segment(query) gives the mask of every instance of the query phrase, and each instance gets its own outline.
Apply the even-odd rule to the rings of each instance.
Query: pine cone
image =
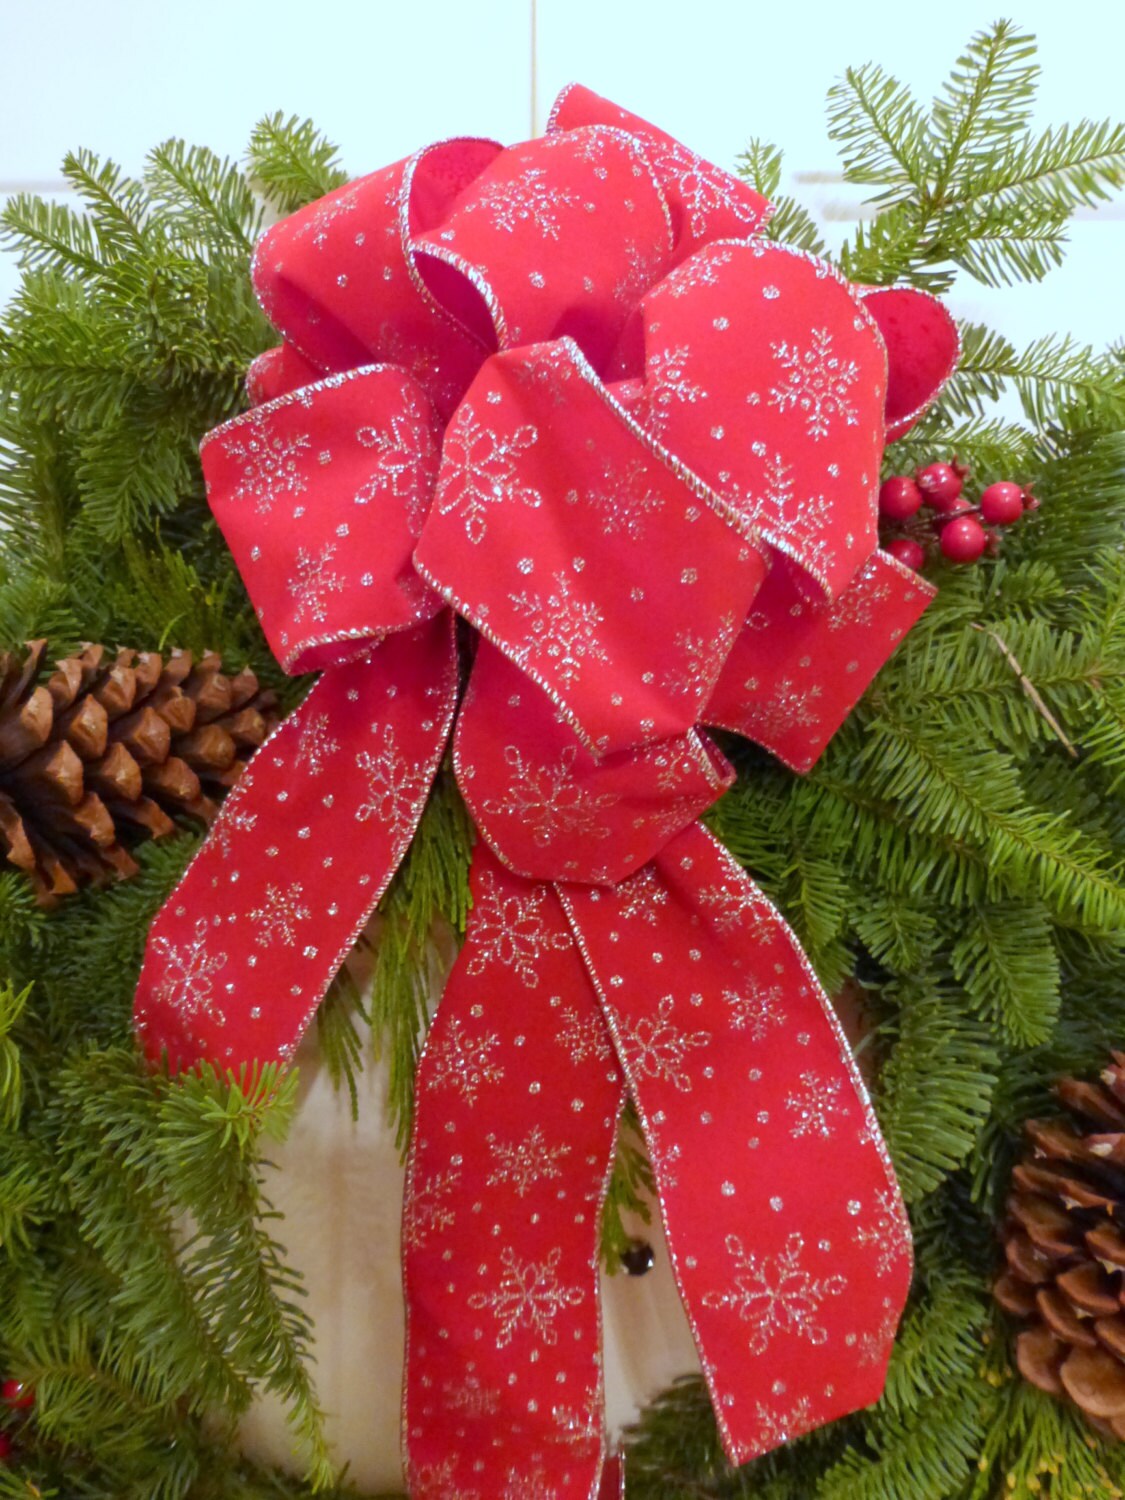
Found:
[[[262,743],[278,718],[275,694],[262,690],[249,669],[233,677],[222,674],[220,656],[210,652],[195,663],[189,651],[174,651],[165,659],[156,653],[121,650],[109,660],[102,645],[87,645],[79,655],[65,658],[45,683],[37,682],[46,642],[36,641],[24,656],[0,652],[0,836],[8,861],[29,874],[41,904],[50,906],[84,882],[129,877],[138,868],[127,847],[143,836],[164,837],[176,828],[169,813],[189,815],[209,824],[217,811],[217,801],[237,780],[250,754]]]
[[[1003,1232],[1007,1267],[994,1286],[994,1298],[1009,1313],[1031,1323],[1016,1339],[1016,1363],[1025,1379],[1046,1392],[1074,1403],[1103,1435],[1125,1439],[1125,1057],[1125,1052],[1115,1052],[1099,1083],[1067,1078],[1055,1090],[1075,1120],[1029,1121],[1025,1128],[1032,1150],[1015,1169]]]

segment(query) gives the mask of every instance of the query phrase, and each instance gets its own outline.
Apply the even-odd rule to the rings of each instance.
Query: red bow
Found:
[[[627,1089],[643,1118],[674,1264],[729,1457],[739,1462],[877,1397],[910,1275],[909,1228],[876,1123],[834,1015],[796,939],[756,886],[695,820],[733,776],[700,722],[746,733],[800,771],[811,765],[933,591],[877,548],[875,496],[885,432],[903,432],[952,369],[957,337],[941,304],[913,291],[852,288],[828,264],[757,237],[769,208],[758,195],[635,117],[576,87],[558,101],[546,137],[511,148],[472,139],[437,144],[314,203],[269,231],[254,257],[257,294],[287,340],[251,371],[256,408],[210,434],[202,447],[209,497],[278,658],[288,670],[324,669],[316,688],[259,753],[152,931],[136,1005],[147,1053],[176,1065],[288,1056],[408,847],[453,723],[456,778],[482,834],[473,862],[473,916],[420,1063],[404,1230],[409,1345],[404,1418],[413,1496],[593,1495],[603,1461],[596,1239],[617,1119]],[[459,711],[455,612],[480,636]]]

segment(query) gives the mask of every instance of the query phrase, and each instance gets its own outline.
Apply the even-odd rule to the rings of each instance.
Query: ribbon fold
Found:
[[[404,1430],[411,1495],[442,1500],[619,1492],[620,1467],[606,1463],[597,1276],[597,1224],[626,1093],[642,1117],[673,1263],[729,1458],[737,1463],[876,1398],[911,1275],[909,1226],[871,1108],[831,1008],[793,934],[752,881],[696,822],[733,776],[702,724],[747,734],[799,771],[812,764],[933,591],[877,548],[875,501],[883,442],[915,420],[954,366],[957,336],[941,304],[913,290],[853,288],[830,265],[762,238],[769,206],[754,192],[638,118],[575,86],[557,102],[546,137],[509,148],[474,139],[445,142],[342,188],[270,229],[254,254],[254,286],[285,341],[250,370],[251,411],[209,434],[201,450],[209,497],[279,663],[322,678],[256,757],[150,934],[135,1016],[148,1055],[177,1067],[291,1056],[324,991],[405,854],[450,738],[456,778],[478,827],[469,928],[421,1057],[403,1226],[408,1335]],[[467,685],[458,682],[457,616],[477,635]]]

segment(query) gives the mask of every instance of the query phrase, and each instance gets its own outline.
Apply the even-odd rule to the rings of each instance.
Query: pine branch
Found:
[[[1059,965],[1045,908],[1038,902],[984,904],[973,914],[966,929],[950,951],[953,975],[963,986],[976,1014],[990,1018],[999,1030],[1019,1046],[1036,1045],[1048,1039],[1056,1022],[1060,1006]]]
[[[829,136],[840,149],[848,181],[886,186],[875,202],[893,202],[923,188],[930,152],[926,117],[908,89],[873,63],[861,67],[847,69],[842,82],[833,86],[828,93]]]
[[[828,1471],[817,1488],[818,1500],[944,1500],[960,1491],[973,1472],[984,1428],[981,1385],[976,1380],[967,1380],[941,1391],[923,1412],[911,1418],[882,1422],[878,1434],[868,1433],[866,1451],[854,1449]]]
[[[957,992],[928,979],[889,986],[884,995],[898,1006],[897,1039],[883,1075],[878,1111],[880,1124],[891,1150],[903,1196],[913,1204],[935,1189],[968,1158],[989,1114],[999,1054],[985,1027],[965,1014]]]
[[[261,211],[245,178],[234,162],[219,158],[206,147],[187,147],[183,141],[174,138],[153,149],[146,160],[145,185],[153,205],[154,216],[165,232],[180,238],[189,234],[202,247],[218,253],[232,251],[241,258],[248,255],[261,228]]]
[[[64,156],[62,168],[63,175],[88,208],[87,228],[96,238],[100,262],[107,264],[129,254],[142,253],[151,248],[149,217],[142,186],[124,175],[119,167],[110,160],[102,164],[92,152],[81,150]]]
[[[1114,191],[1125,185],[1125,126],[1083,120],[1076,125],[1047,130],[1035,142],[1025,136],[1010,144],[1005,154],[988,158],[978,176],[967,176],[960,191],[965,201],[975,199],[1000,204],[1029,199],[1057,213],[1068,214],[1078,207],[1091,207],[1100,201],[1109,201]]]
[[[345,184],[348,176],[337,163],[338,148],[327,140],[309,120],[291,116],[287,118],[279,111],[260,120],[253,131],[247,156],[250,178],[281,215],[289,214]]]
[[[101,269],[94,237],[89,222],[66,205],[55,204],[29,194],[18,194],[9,198],[0,214],[0,242],[11,247],[21,269],[54,272],[73,270],[93,275]]]
[[[1011,22],[999,21],[988,31],[977,33],[959,58],[932,111],[931,134],[935,144],[933,182],[929,195],[940,205],[951,187],[978,163],[987,161],[997,148],[1027,126],[1039,77],[1034,36],[1018,33]]]
[[[654,1174],[645,1150],[643,1132],[633,1104],[629,1100],[619,1122],[613,1171],[602,1207],[599,1231],[599,1255],[606,1274],[615,1275],[623,1270],[622,1256],[633,1246],[635,1237],[625,1222],[631,1218],[646,1226],[651,1223],[651,1206],[657,1192]]]
[[[413,1080],[428,1020],[428,1001],[431,987],[446,967],[433,943],[435,925],[451,938],[463,935],[469,906],[468,872],[475,829],[457,790],[450,768],[444,768],[438,777],[410,849],[379,906],[379,926],[369,1004],[376,1055],[389,1061],[388,1112],[396,1127],[396,1145],[405,1151],[413,1115]]]

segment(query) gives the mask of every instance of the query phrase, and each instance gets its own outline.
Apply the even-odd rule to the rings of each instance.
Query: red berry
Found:
[[[888,520],[897,521],[905,520],[917,512],[923,501],[922,493],[915,481],[908,476],[893,476],[883,482],[879,491],[879,511],[881,516]]]
[[[940,539],[940,547],[944,556],[955,563],[969,563],[978,559],[985,549],[987,542],[987,533],[973,517],[965,516],[951,520],[943,527]]]
[[[926,503],[939,510],[949,509],[949,503],[960,495],[963,481],[962,476],[953,465],[941,461],[919,469],[916,475],[917,483],[923,493]]]
[[[13,1410],[25,1410],[33,1406],[35,1398],[33,1390],[22,1382],[12,1377],[3,1381],[0,1385],[0,1402]]]
[[[980,498],[980,511],[983,520],[989,524],[1002,526],[1012,524],[1021,517],[1024,507],[1023,493],[1019,485],[1012,482],[1001,481],[989,485],[983,492]]]
[[[913,539],[903,537],[890,541],[884,550],[894,557],[901,563],[915,571],[919,571],[923,566],[925,559],[925,554],[921,545]]]

